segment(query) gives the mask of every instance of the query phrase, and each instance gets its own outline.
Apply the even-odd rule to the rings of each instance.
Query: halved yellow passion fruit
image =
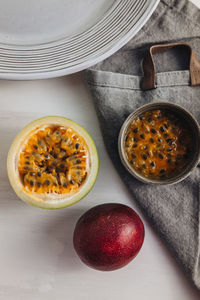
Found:
[[[45,117],[34,121],[24,127],[14,140],[9,151],[7,161],[7,169],[10,182],[14,190],[20,199],[34,206],[46,209],[59,209],[74,204],[83,198],[91,189],[95,183],[98,172],[98,154],[94,143],[88,132],[75,122],[67,118],[54,116],[56,117]]]

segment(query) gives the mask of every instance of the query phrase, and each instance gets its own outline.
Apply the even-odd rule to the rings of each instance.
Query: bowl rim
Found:
[[[120,130],[118,138],[118,150],[121,161],[124,166],[131,175],[140,181],[144,183],[152,184],[165,185],[172,185],[180,182],[187,178],[191,173],[197,166],[200,161],[200,126],[198,122],[194,116],[186,109],[180,105],[167,101],[161,102],[151,102],[147,104],[141,106],[128,115],[128,116],[123,123]],[[191,122],[196,129],[197,137],[198,137],[197,142],[197,151],[193,152],[196,157],[187,167],[182,170],[182,172],[171,178],[168,178],[164,180],[153,179],[145,177],[141,175],[130,166],[126,157],[123,142],[124,144],[124,138],[128,128],[133,119],[138,115],[147,111],[155,109],[161,109],[163,108],[170,109],[175,111],[180,112],[188,118],[188,122],[192,121]]]

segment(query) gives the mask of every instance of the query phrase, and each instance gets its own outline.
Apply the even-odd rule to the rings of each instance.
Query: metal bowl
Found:
[[[122,163],[132,176],[145,183],[148,183],[164,185],[174,184],[179,182],[185,179],[192,172],[199,162],[200,158],[200,129],[199,125],[197,121],[187,110],[180,106],[169,102],[158,102],[156,103],[151,103],[143,106],[138,109],[130,114],[123,124],[121,128],[118,140],[118,145],[119,153]],[[181,120],[186,124],[191,134],[192,140],[192,148],[193,150],[189,157],[187,165],[183,169],[180,173],[176,174],[169,178],[159,179],[154,179],[145,177],[133,168],[128,161],[126,156],[125,149],[125,140],[129,127],[133,120],[142,114],[148,111],[152,110],[156,110],[158,109],[165,109],[171,112],[177,116]]]

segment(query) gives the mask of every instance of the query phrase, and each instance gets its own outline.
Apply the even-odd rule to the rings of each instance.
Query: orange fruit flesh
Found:
[[[89,157],[89,153],[87,145],[83,137],[69,127],[67,128],[55,125],[51,125],[45,127],[33,130],[30,134],[30,136],[26,141],[21,151],[18,162],[18,171],[22,182],[26,191],[29,192],[34,192],[39,194],[50,193],[65,194],[78,192],[79,188],[82,186],[86,179],[88,174]]]
[[[144,113],[133,121],[129,127],[125,143],[126,155],[131,167],[146,177],[158,179],[163,178],[167,178],[180,172],[186,165],[191,152],[192,142],[190,134],[188,129],[183,122],[175,115],[165,110],[153,110]]]

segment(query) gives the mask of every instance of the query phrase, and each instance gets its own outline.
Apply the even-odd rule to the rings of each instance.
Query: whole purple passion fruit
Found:
[[[125,205],[117,203],[110,203],[108,204],[98,205],[89,210],[81,216],[76,225],[73,239],[74,247],[78,255],[83,262],[90,267],[98,270],[107,271],[115,270],[121,268],[126,265],[137,255],[141,248],[144,240],[144,226],[140,218],[133,209]]]

